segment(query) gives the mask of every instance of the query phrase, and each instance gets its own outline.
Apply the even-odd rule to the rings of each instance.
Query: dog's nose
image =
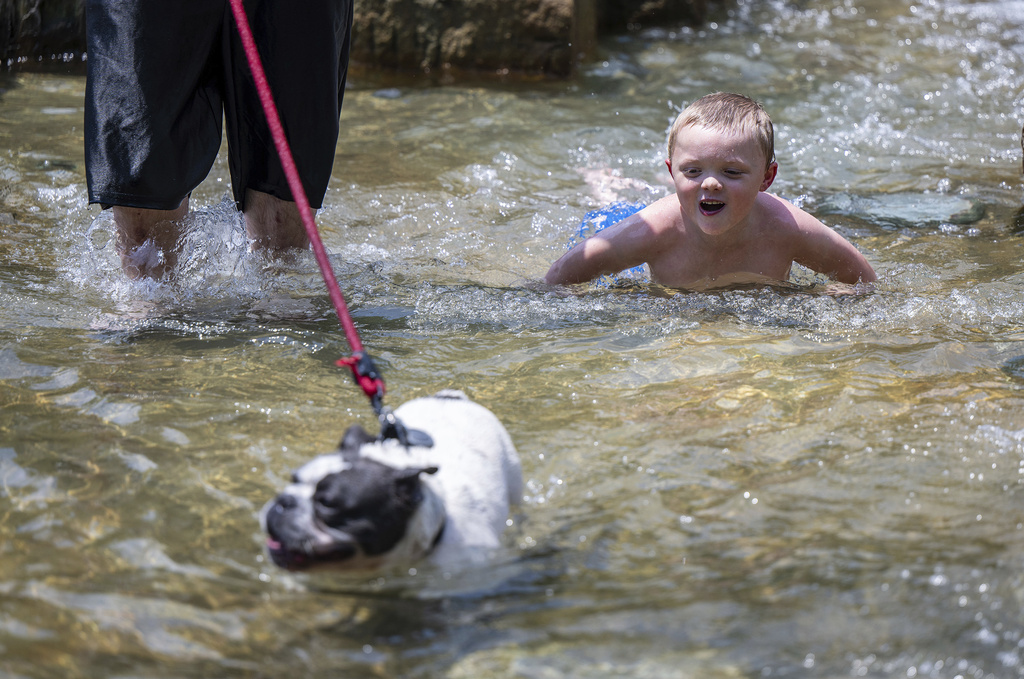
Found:
[[[285,510],[294,509],[298,503],[297,498],[289,494],[281,494],[277,496],[273,509],[278,510]]]
[[[268,507],[264,517],[264,523],[269,537],[277,541],[281,540],[291,533],[290,526],[292,522],[288,513],[297,508],[298,502],[296,498],[289,494],[282,493],[276,497]]]

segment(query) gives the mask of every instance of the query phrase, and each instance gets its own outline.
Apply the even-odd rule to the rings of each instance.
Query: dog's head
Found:
[[[346,432],[337,452],[315,458],[294,473],[291,485],[263,508],[261,519],[267,538],[268,553],[278,566],[293,570],[321,567],[343,570],[373,570],[418,559],[428,553],[439,539],[444,526],[444,508],[439,499],[422,483],[421,475],[436,473],[437,467],[395,467],[363,454],[384,445],[356,424]]]

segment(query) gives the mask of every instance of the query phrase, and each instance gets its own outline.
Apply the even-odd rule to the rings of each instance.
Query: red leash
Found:
[[[365,353],[357,331],[351,318],[322,242],[306,195],[299,176],[262,64],[243,5],[242,0],[229,0],[236,24],[275,146],[330,297],[353,354],[351,357],[339,359],[336,364],[348,366],[352,370],[355,381],[370,399],[376,413],[380,416],[385,386],[371,357]]]

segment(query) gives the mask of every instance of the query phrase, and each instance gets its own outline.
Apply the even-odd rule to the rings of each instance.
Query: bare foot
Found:
[[[247,189],[246,193],[244,213],[246,232],[251,241],[252,249],[258,251],[263,250],[275,254],[294,248],[306,249],[311,245],[295,203],[282,200],[262,192]]]
[[[113,206],[113,217],[116,228],[115,245],[121,261],[123,271],[131,279],[149,277],[157,280],[176,267],[180,248],[181,222],[188,212],[188,198],[186,197],[176,210],[156,210],[119,206]]]

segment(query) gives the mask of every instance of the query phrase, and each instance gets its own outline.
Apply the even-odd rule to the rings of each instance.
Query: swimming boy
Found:
[[[814,217],[785,200],[766,192],[776,177],[778,167],[774,157],[773,127],[768,115],[758,103],[743,95],[717,92],[698,99],[678,116],[670,131],[667,164],[676,191],[575,246],[552,265],[544,280],[551,284],[579,283],[647,263],[653,282],[669,287],[699,289],[741,283],[764,283],[788,280],[793,261],[848,285],[877,279],[871,265],[853,245]]]

